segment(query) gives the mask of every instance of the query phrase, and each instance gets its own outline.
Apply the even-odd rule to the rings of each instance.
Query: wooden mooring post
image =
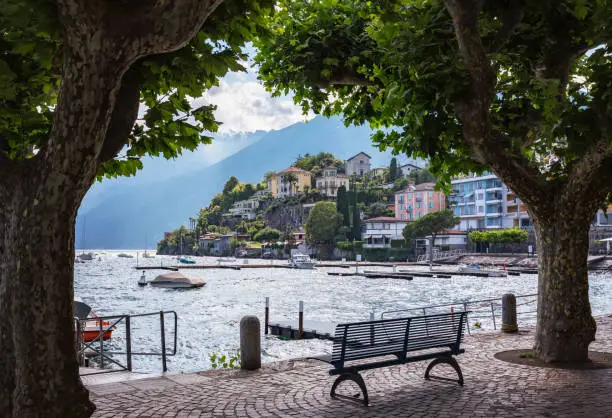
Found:
[[[265,300],[265,335],[269,334],[268,333],[269,315],[269,297],[266,297]]]
[[[303,301],[299,301],[299,309],[298,328],[298,333],[299,339],[302,339],[303,333]]]

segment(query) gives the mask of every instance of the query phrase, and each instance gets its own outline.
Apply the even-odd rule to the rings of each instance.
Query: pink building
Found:
[[[395,218],[409,221],[416,220],[429,213],[440,211],[445,209],[445,196],[443,192],[434,190],[435,183],[423,183],[415,186],[411,184],[405,189],[395,193]]]

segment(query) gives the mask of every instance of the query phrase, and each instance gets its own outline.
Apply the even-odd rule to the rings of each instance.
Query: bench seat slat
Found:
[[[460,312],[416,317],[343,324],[336,325],[331,361],[337,370],[342,370],[346,361],[362,360],[391,355],[396,356],[398,360],[390,360],[394,365],[398,362],[418,361],[420,359],[438,357],[442,355],[455,354],[461,353],[460,346],[461,338],[466,319],[466,312]],[[430,349],[437,350],[433,353],[409,355],[409,353],[421,351]],[[380,361],[365,364],[371,364],[373,369],[376,365],[388,364]],[[364,363],[359,366],[363,370]]]

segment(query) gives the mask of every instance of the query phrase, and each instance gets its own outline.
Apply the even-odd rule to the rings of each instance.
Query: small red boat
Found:
[[[92,311],[91,307],[83,302],[79,299],[75,297],[74,304],[74,315],[79,319],[80,323],[82,338],[84,342],[92,342],[100,339],[100,334],[102,334],[102,340],[108,340],[112,337],[112,333],[115,328],[110,321],[100,320],[96,314]]]

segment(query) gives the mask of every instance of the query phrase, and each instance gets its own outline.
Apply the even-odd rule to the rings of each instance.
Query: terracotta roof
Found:
[[[421,191],[425,190],[429,191],[429,190],[433,191],[436,184],[434,183],[422,183],[415,186],[415,191]]]
[[[364,220],[364,222],[399,222],[406,223],[409,221],[397,218],[391,217],[375,217],[377,218],[372,218]]]
[[[369,158],[371,159],[371,155],[370,157],[367,153],[363,152],[360,152],[355,155],[347,159],[347,161],[349,161],[355,158],[361,154],[363,154]]]
[[[414,187],[415,187],[413,183],[410,183],[407,188],[398,191],[393,194],[411,193],[415,191]]]
[[[466,235],[466,232],[462,231],[454,230],[445,230],[435,234],[438,235]]]
[[[293,166],[281,171],[278,173],[276,174],[288,173],[292,172],[297,173],[302,173],[311,174],[309,171],[303,170],[299,168]]]

